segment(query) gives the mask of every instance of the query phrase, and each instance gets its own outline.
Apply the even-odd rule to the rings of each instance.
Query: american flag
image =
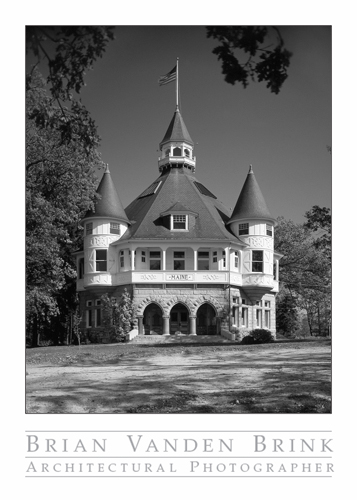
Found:
[[[161,76],[160,77],[158,81],[159,85],[164,85],[176,80],[177,71],[176,68],[176,64],[175,66],[170,72],[165,75]]]

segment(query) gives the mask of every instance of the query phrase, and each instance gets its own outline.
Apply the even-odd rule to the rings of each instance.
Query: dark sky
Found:
[[[281,215],[301,223],[305,212],[314,205],[331,206],[331,156],[326,149],[331,143],[331,27],[297,26],[280,28],[287,48],[293,53],[287,79],[278,95],[272,94],[263,83],[252,83],[245,89],[239,84],[232,86],[224,81],[220,63],[211,51],[218,43],[207,38],[204,26],[117,26],[116,40],[109,44],[103,58],[96,62],[86,79],[87,85],[80,95],[97,124],[102,141],[101,146],[102,159],[109,167],[123,205],[127,205],[158,177],[158,146],[164,135],[175,110],[175,83],[160,87],[157,82],[158,78],[172,69],[179,57],[180,110],[195,145],[196,177],[227,206],[234,207],[251,164],[268,206],[274,218]]]

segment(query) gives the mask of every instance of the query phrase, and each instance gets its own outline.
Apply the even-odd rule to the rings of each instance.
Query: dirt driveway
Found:
[[[26,413],[329,413],[331,409],[331,342],[327,340],[306,342],[286,342],[261,345],[245,346],[227,344],[209,345],[138,345],[128,344],[51,347],[27,350]]]

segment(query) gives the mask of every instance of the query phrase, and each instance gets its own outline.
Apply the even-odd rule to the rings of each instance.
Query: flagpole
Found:
[[[176,109],[178,109],[178,98],[179,80],[179,59],[177,56],[176,74],[177,72],[176,85]]]

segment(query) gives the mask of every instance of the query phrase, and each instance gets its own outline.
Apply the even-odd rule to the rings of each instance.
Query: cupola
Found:
[[[164,172],[171,168],[182,168],[189,173],[194,173],[195,169],[196,159],[193,155],[193,150],[194,144],[189,134],[178,107],[177,105],[176,110],[163,139],[159,144],[161,153],[158,163],[160,173]]]

